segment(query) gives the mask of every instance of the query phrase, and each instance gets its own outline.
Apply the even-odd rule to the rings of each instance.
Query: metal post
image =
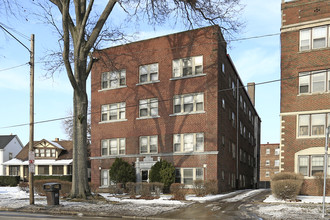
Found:
[[[32,34],[31,37],[31,41],[30,62],[30,113],[29,140],[29,191],[30,205],[34,204],[34,177],[33,179],[34,173],[34,152],[33,148],[34,136],[34,34]]]
[[[324,164],[324,177],[323,194],[323,203],[322,214],[322,218],[326,217],[325,216],[325,202],[326,186],[327,170],[328,154],[328,143],[330,128],[330,126],[326,128],[326,134],[325,143],[325,147]]]

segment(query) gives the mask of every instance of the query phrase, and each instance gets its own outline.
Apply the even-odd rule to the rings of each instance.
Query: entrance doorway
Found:
[[[149,170],[142,170],[141,172],[142,182],[149,182]]]

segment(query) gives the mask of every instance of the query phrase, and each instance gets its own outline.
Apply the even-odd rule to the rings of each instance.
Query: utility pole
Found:
[[[322,218],[326,217],[325,216],[325,201],[326,187],[327,169],[328,163],[327,165],[328,159],[328,148],[329,138],[330,130],[330,126],[326,128],[325,148],[324,163],[324,170],[323,168],[324,177],[323,194],[323,203],[322,214]]]
[[[30,63],[29,61],[30,67],[30,116],[29,137],[29,192],[30,196],[29,197],[30,201],[30,205],[34,205],[34,174],[35,170],[34,163],[34,152],[33,148],[34,138],[34,34],[32,34],[31,37],[31,42],[30,59]]]

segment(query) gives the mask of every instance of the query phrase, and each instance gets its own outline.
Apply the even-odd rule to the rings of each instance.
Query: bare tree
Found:
[[[53,25],[54,29],[60,36],[59,43],[60,52],[52,52],[51,55],[58,58],[61,56],[61,61],[55,65],[51,65],[49,70],[53,72],[57,71],[62,63],[73,88],[73,118],[72,122],[73,132],[73,171],[71,197],[76,197],[85,198],[90,192],[87,175],[87,124],[87,115],[88,99],[86,91],[86,81],[89,75],[94,62],[96,61],[92,55],[93,51],[101,41],[111,41],[121,39],[125,36],[120,28],[115,29],[111,28],[113,20],[107,18],[116,10],[122,10],[126,15],[126,19],[123,23],[134,21],[138,23],[146,20],[153,25],[161,24],[170,20],[172,22],[182,22],[189,28],[207,24],[218,24],[225,33],[229,35],[238,31],[240,27],[238,12],[242,9],[240,4],[240,0],[171,0],[167,1],[161,0],[114,0],[102,1],[105,3],[100,12],[100,5],[96,5],[95,0],[40,0],[36,3],[42,7],[47,23]],[[54,6],[61,15],[60,26],[51,7]]]

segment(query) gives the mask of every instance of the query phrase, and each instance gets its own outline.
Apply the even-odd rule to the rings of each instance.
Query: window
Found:
[[[312,116],[311,114],[312,131],[312,135],[324,135],[325,133],[325,114],[313,114]]]
[[[149,117],[153,117],[158,116],[158,99],[156,98],[152,99],[148,99],[142,100],[139,101],[139,117],[142,118]]]
[[[266,171],[265,173],[265,177],[269,177],[270,175],[269,171]]]
[[[325,91],[326,85],[326,71],[320,71],[318,72],[312,72],[312,93],[323,92]]]
[[[204,134],[202,133],[188,133],[186,134],[174,134],[173,137],[173,144],[174,152],[194,152],[192,151],[200,152],[204,151]]]
[[[124,138],[115,138],[111,139],[101,140],[101,154],[102,156],[115,155],[124,155],[125,153],[126,143],[126,139]]]
[[[299,73],[299,93],[301,94],[305,93],[309,93],[310,91],[309,92],[310,82],[310,77],[309,73]]]
[[[280,148],[276,148],[275,151],[275,155],[279,155],[280,151]]]
[[[101,186],[109,186],[109,181],[110,183],[109,176],[109,170],[107,169],[102,169],[101,172]]]
[[[231,87],[232,89],[233,95],[236,99],[236,94],[235,83],[236,82],[232,81]]]
[[[10,151],[8,156],[9,160],[11,160],[13,157],[13,153],[11,152]]]
[[[203,74],[203,57],[201,56],[197,56],[195,57],[191,57],[173,60],[173,77],[188,77],[190,76]]]
[[[19,176],[20,174],[19,170],[20,172],[20,166],[9,166],[9,175],[14,176]]]
[[[269,166],[270,164],[270,160],[266,160],[266,166]]]
[[[153,82],[158,81],[158,63],[153,64],[145,65],[139,67],[139,82],[142,83]]]
[[[232,148],[232,158],[236,158],[236,146],[233,142],[231,146]]]
[[[270,154],[270,149],[268,147],[266,150],[266,154]]]
[[[174,112],[175,114],[184,113],[196,112],[200,112],[204,110],[204,95],[203,93],[199,93],[197,94],[192,94],[182,95],[178,95],[174,97]]]
[[[299,136],[309,136],[309,131],[310,115],[299,115]]]
[[[225,109],[225,101],[223,97],[222,100],[222,108]]]
[[[158,136],[141,136],[140,139],[140,152],[141,154],[156,153],[158,152]]]
[[[38,165],[38,175],[49,175],[49,166],[47,165]]]
[[[275,160],[274,162],[274,166],[277,167],[279,167],[279,160]]]
[[[323,172],[324,164],[324,155],[301,155],[303,156],[298,156],[298,172],[305,176],[314,176],[316,173]],[[330,158],[328,155],[328,176],[330,172]]]
[[[306,51],[311,49],[317,49],[324,48],[328,46],[327,43],[329,36],[330,31],[328,30],[330,26],[321,26],[317,27],[300,30],[300,51]]]
[[[323,172],[323,168],[324,164],[323,166],[324,157],[322,156],[312,156],[311,165],[311,174],[313,177],[316,173],[321,172]]]
[[[194,181],[197,180],[203,180],[204,178],[203,168],[177,168],[176,171],[176,175],[175,182],[177,183],[181,183],[190,186],[192,186]]]
[[[124,68],[123,70],[119,70],[102,73],[102,89],[112,89],[122,87],[126,85],[126,71]]]
[[[64,173],[63,169],[63,165],[53,165],[52,168],[52,174],[55,175],[63,175]]]
[[[316,27],[312,29],[312,48],[313,49],[325,48],[327,45],[327,26],[323,26],[319,27]]]
[[[233,111],[231,115],[232,126],[235,127],[236,127],[235,117],[235,113]]]
[[[300,31],[300,51],[310,50],[310,46],[311,42],[310,44],[311,29],[305,29]]]
[[[222,73],[225,74],[225,65],[226,64],[222,63]]]
[[[122,103],[117,103],[106,105],[102,105],[101,121],[103,122],[106,121],[113,121],[124,120],[126,117],[126,103],[124,102],[120,102]]]

